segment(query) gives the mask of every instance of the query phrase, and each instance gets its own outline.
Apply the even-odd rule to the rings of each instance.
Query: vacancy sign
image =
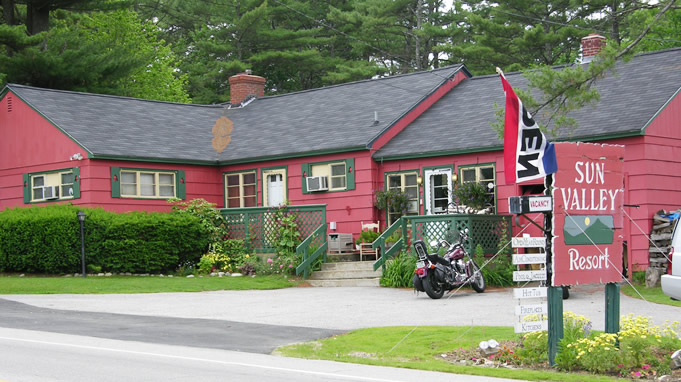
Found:
[[[623,239],[622,235],[623,177],[622,173],[624,153],[624,146],[566,142],[554,144],[558,160],[558,170],[553,176],[552,192],[554,205],[553,222],[553,230],[552,285],[556,286],[595,283],[621,282]]]

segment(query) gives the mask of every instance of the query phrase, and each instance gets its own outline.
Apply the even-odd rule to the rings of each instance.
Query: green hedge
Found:
[[[188,261],[196,262],[207,249],[208,237],[198,219],[187,214],[134,212],[118,214],[98,209],[90,209],[69,205],[54,205],[56,206],[7,209],[0,213],[0,271],[55,274],[79,273],[81,269],[80,225],[76,215],[77,211],[82,210],[86,213],[85,228],[85,245],[86,263],[101,266],[103,271],[141,273],[174,271],[180,263]]]

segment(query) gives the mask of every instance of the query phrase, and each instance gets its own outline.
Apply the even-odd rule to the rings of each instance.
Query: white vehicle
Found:
[[[676,300],[681,300],[681,227],[680,229],[681,224],[677,224],[672,235],[671,250],[669,256],[669,261],[670,261],[668,274],[662,275],[661,278],[661,285],[663,293]]]

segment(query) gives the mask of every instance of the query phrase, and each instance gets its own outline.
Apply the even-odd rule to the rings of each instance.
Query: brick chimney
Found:
[[[259,76],[251,75],[250,69],[245,72],[237,74],[229,78],[230,90],[230,103],[233,105],[238,105],[240,104],[251,95],[258,97],[264,96],[264,88],[266,80],[265,78]]]
[[[587,63],[591,62],[594,58],[601,50],[606,44],[606,38],[598,34],[593,33],[581,39],[582,57],[582,63]]]

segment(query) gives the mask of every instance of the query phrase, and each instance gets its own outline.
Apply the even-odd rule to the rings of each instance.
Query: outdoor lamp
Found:
[[[86,214],[82,211],[78,211],[77,214],[78,219],[80,223],[81,248],[82,271],[82,277],[86,277],[85,266],[85,257],[84,234],[84,223],[86,216]]]

